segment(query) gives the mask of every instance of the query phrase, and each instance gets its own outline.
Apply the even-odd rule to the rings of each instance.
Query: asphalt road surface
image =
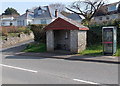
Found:
[[[2,83],[5,84],[118,84],[118,66],[117,64],[101,63],[80,61],[59,59],[46,58],[42,57],[26,56],[15,56],[14,53],[18,52],[23,49],[22,48],[21,46],[22,46],[26,47],[23,45],[21,45],[10,49],[6,49],[4,50],[4,54],[2,57],[2,62],[0,65],[1,67],[2,65]]]

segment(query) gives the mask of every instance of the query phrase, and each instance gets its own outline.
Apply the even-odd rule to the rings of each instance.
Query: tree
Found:
[[[65,5],[61,3],[53,3],[55,4],[50,4],[49,6],[54,9],[56,9],[60,12],[64,11],[65,9]]]
[[[4,15],[11,15],[15,14],[19,15],[19,14],[16,9],[12,8],[9,8],[9,7],[4,11],[5,12],[1,14]]]
[[[89,25],[89,22],[94,16],[99,9],[100,7],[104,5],[104,0],[89,0],[79,1],[81,0],[74,2],[68,7],[66,7],[66,9],[79,15],[81,15],[86,19],[84,21],[86,22],[87,21]]]

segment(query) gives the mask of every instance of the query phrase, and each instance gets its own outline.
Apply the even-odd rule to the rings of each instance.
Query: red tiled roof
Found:
[[[77,22],[71,19],[65,18],[64,19],[59,17],[47,26],[43,29],[50,30],[61,30],[65,29],[70,30],[89,30],[89,28],[84,26]]]

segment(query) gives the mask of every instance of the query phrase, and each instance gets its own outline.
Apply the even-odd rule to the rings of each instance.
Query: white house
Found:
[[[58,11],[53,9],[48,6],[41,6],[43,7],[38,7],[34,9],[32,9],[26,10],[26,13],[20,16],[17,20],[17,25],[20,26],[26,26],[30,24],[48,24],[55,20],[55,18],[63,16],[63,15],[58,12]]]
[[[101,23],[105,21],[109,21],[113,20],[120,19],[120,13],[118,11],[118,7],[120,3],[120,2],[115,2],[117,3],[113,3],[105,5],[104,5],[102,9],[104,10],[104,11],[103,15],[101,12],[100,14],[98,10],[98,12],[94,17],[94,22],[99,23]]]
[[[54,9],[49,6],[39,6],[39,7],[32,9],[26,10],[26,13],[20,16],[17,20],[17,25],[20,26],[27,26],[29,24],[48,24],[55,20],[56,18],[61,17],[63,18],[66,17],[59,12],[58,13],[57,9]],[[67,16],[69,17],[66,16],[68,18],[75,20],[77,19],[77,21],[81,22],[81,18],[79,17],[77,16],[79,15],[72,15],[74,14]]]
[[[26,13],[25,13],[17,18],[17,26],[26,26],[33,23],[34,16],[34,12],[33,12],[30,10],[26,10]]]
[[[0,26],[17,26],[17,22],[16,18],[20,15],[1,15],[0,18]]]

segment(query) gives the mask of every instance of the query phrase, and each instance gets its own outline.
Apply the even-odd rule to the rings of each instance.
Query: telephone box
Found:
[[[117,47],[117,28],[113,26],[109,27],[103,27],[102,30],[102,35],[103,49],[103,53],[106,54],[111,54],[112,55],[116,53]]]

